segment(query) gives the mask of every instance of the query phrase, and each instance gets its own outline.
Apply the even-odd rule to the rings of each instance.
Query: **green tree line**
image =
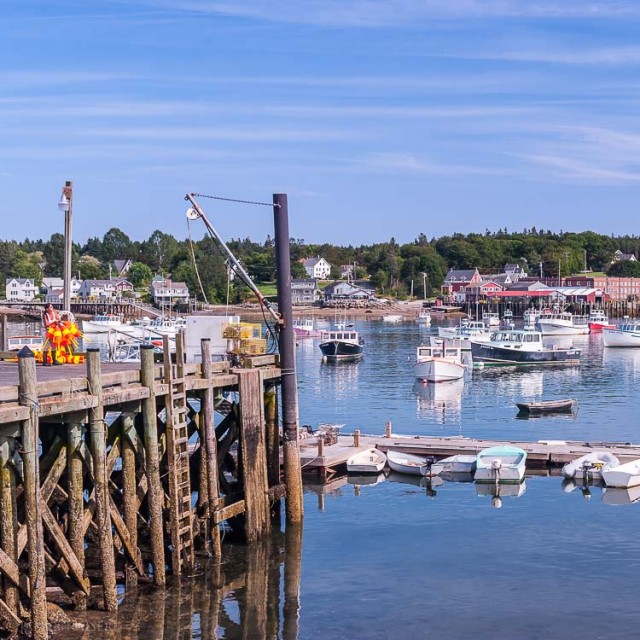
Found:
[[[533,228],[511,233],[506,229],[493,232],[448,235],[429,239],[423,232],[412,242],[400,244],[393,237],[387,242],[357,246],[306,243],[303,239],[292,238],[290,242],[292,277],[307,277],[300,260],[321,255],[333,266],[332,278],[339,277],[339,265],[354,264],[356,277],[371,280],[382,294],[404,297],[412,290],[420,298],[425,290],[428,296],[437,294],[448,269],[479,269],[482,274],[501,273],[506,263],[520,263],[532,275],[552,277],[564,276],[585,270],[604,271],[612,275],[640,276],[640,263],[626,261],[611,265],[615,250],[640,256],[640,237],[631,235],[614,237],[587,231],[579,233],[546,231]],[[73,243],[72,273],[82,279],[105,279],[112,275],[114,259],[131,259],[134,263],[128,277],[136,287],[146,287],[154,274],[162,274],[187,284],[192,294],[202,300],[205,295],[209,302],[241,301],[251,297],[250,291],[236,278],[229,278],[229,268],[225,256],[209,236],[194,241],[180,240],[159,230],[154,231],[146,241],[132,240],[123,230],[113,227],[101,237],[90,237],[85,244]],[[49,240],[0,240],[0,272],[3,287],[6,277],[34,278],[39,284],[43,277],[63,275],[64,236],[54,233]],[[274,241],[268,236],[263,243],[248,239],[231,239],[227,244],[257,284],[275,281]]]

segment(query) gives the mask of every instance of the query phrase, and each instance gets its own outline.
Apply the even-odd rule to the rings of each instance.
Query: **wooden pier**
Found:
[[[246,358],[244,368],[230,369],[228,362],[211,362],[209,340],[202,340],[202,365],[185,365],[181,338],[177,340],[175,362],[154,363],[152,347],[142,349],[142,363],[126,365],[102,363],[98,350],[88,350],[86,365],[37,366],[31,353],[20,356],[17,363],[0,362],[0,625],[7,633],[19,629],[37,639],[48,637],[48,617],[54,609],[53,600],[78,610],[97,605],[108,612],[116,609],[122,590],[145,582],[164,586],[169,571],[176,576],[191,576],[198,553],[220,561],[222,531],[253,543],[270,533],[272,519],[280,517],[280,499],[288,492],[280,477],[281,440],[279,435],[277,395],[282,376],[274,355]]]

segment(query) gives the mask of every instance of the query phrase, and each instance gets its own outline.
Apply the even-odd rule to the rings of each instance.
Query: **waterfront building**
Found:
[[[7,278],[5,281],[6,300],[11,301],[23,301],[28,302],[33,300],[39,292],[34,280],[29,278]]]
[[[151,292],[153,303],[160,308],[167,306],[171,307],[176,304],[187,304],[189,299],[189,290],[185,282],[174,282],[170,279],[158,276],[151,281]]]
[[[108,299],[116,299],[122,296],[123,292],[133,291],[133,286],[128,280],[121,278],[116,278],[108,280],[84,280],[78,290],[78,296],[82,298],[103,300]]]
[[[477,268],[469,270],[460,270],[450,269],[445,277],[444,281],[441,288],[441,292],[446,301],[454,301],[456,293],[462,290],[469,285],[476,285],[482,282],[482,277]]]
[[[305,304],[314,304],[318,299],[319,295],[317,285],[317,281],[314,279],[291,279],[291,290],[292,304],[296,305]]]
[[[313,258],[309,258],[302,261],[302,265],[310,278],[314,278],[318,280],[325,280],[329,277],[331,270],[331,265],[322,257],[318,256]]]

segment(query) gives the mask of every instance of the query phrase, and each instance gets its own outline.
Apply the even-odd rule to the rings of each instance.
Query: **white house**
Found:
[[[48,277],[44,279],[43,277],[41,290],[46,296],[45,301],[54,301],[47,298],[55,292],[64,292],[64,282],[63,278],[55,277]],[[70,297],[73,298],[77,297],[83,281],[72,277],[71,282],[71,292]]]
[[[38,288],[35,284],[34,280],[27,278],[8,278],[5,280],[6,288],[6,299],[9,301],[32,301],[39,292]]]
[[[83,298],[106,299],[120,298],[124,292],[133,291],[133,285],[125,279],[118,278],[110,280],[84,280],[81,285],[78,291],[78,296]]]
[[[302,261],[303,266],[310,278],[325,280],[329,277],[331,270],[331,265],[323,258],[319,256],[313,258],[309,258]]]
[[[154,304],[159,307],[166,306],[172,306],[176,304],[186,304],[189,299],[189,290],[187,286],[184,282],[173,282],[172,280],[160,277],[155,277],[151,283],[151,293]]]
[[[312,304],[316,302],[318,298],[317,281],[314,279],[291,279],[291,292],[292,304]]]

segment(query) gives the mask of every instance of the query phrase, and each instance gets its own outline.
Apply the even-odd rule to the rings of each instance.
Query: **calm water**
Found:
[[[385,476],[365,482],[361,479],[338,479],[327,486],[305,485],[305,529],[278,533],[257,548],[229,547],[220,576],[205,566],[198,581],[155,594],[127,597],[116,619],[96,618],[84,637],[181,638],[426,638],[451,639],[634,638],[640,625],[640,549],[637,543],[640,505],[612,506],[601,489],[564,491],[560,477],[529,476],[520,496],[501,495],[501,509],[491,495],[479,495],[474,483],[421,484]],[[584,350],[580,368],[517,371],[505,369],[470,372],[463,384],[446,387],[414,385],[410,360],[428,331],[410,322],[393,326],[374,321],[355,325],[365,337],[365,359],[358,364],[322,365],[317,339],[301,340],[297,349],[301,423],[316,426],[321,422],[345,423],[345,431],[359,428],[366,433],[383,433],[388,419],[397,433],[525,440],[561,439],[640,442],[636,397],[640,375],[640,350],[603,351],[600,336],[577,337],[574,342]],[[569,397],[577,397],[580,408],[575,416],[517,420],[514,401]]]

